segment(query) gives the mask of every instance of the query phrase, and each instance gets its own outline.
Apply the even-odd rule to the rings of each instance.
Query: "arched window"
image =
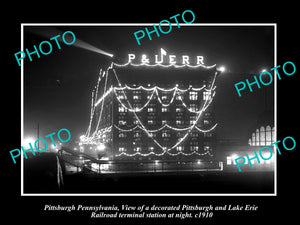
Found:
[[[256,138],[256,142],[255,146],[259,146],[260,142],[259,144],[260,138],[260,136],[259,129],[256,129],[256,134],[255,138],[256,136],[255,140]]]
[[[267,126],[266,129],[266,145],[271,145],[272,141],[272,131],[270,126]]]
[[[251,137],[248,141],[249,146],[252,146],[252,140]]]
[[[255,132],[252,133],[252,135],[248,141],[248,144],[251,146],[269,146],[274,142],[276,141],[275,132],[275,128],[270,126],[269,125],[265,127],[261,126],[260,129],[256,129]]]
[[[275,142],[276,141],[275,128],[274,126],[272,129],[272,142]]]
[[[255,146],[256,145],[255,134],[256,133],[252,133],[252,146]]]
[[[265,128],[262,126],[260,129],[260,146],[265,146],[266,144],[266,137]]]

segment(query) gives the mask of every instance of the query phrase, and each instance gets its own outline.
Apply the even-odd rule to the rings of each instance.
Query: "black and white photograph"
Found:
[[[254,76],[259,74],[274,67],[276,25],[272,24],[248,24],[244,25],[230,24],[190,25],[186,24],[161,26],[162,30],[170,29],[174,33],[158,37],[159,30],[148,34],[152,39],[141,40],[142,52],[133,36],[134,32],[151,24],[118,25],[114,24],[56,26],[47,25],[23,24],[24,46],[39,46],[39,51],[49,53],[50,56],[31,52],[30,59],[23,58],[24,67],[23,81],[24,86],[23,105],[24,121],[23,148],[29,150],[23,160],[23,174],[24,194],[47,193],[87,193],[104,194],[108,193],[143,194],[275,194],[276,155],[268,160],[256,158],[253,152],[264,146],[271,146],[276,136],[275,130],[274,84],[268,75],[262,75],[262,83],[256,82]],[[240,82],[246,84],[246,78],[250,85],[243,88],[232,84]],[[41,42],[46,38],[53,42]],[[263,154],[271,155],[265,150]],[[30,142],[34,151],[30,150]],[[57,43],[51,37],[56,37]],[[35,142],[39,138],[44,139]]]
[[[205,223],[215,224],[231,222],[263,223],[295,218],[299,208],[296,201],[299,196],[297,186],[297,100],[296,14],[291,12],[289,17],[282,16],[287,4],[280,11],[254,3],[244,8],[216,5],[212,7],[201,4],[197,7],[169,5],[168,9],[157,6],[155,10],[144,9],[145,2],[136,8],[129,10],[130,6],[98,7],[82,3],[81,10],[57,8],[52,13],[45,13],[51,9],[44,7],[42,11],[25,10],[16,16],[9,15],[4,45],[6,65],[2,91],[5,98],[4,110],[5,134],[5,185],[7,196],[4,214],[12,219],[17,210],[26,223],[115,224],[135,224],[153,223],[192,224]]]

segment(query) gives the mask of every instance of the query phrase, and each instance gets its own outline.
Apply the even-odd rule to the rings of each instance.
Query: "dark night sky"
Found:
[[[158,54],[160,48],[164,48],[170,54],[180,56],[186,54],[191,57],[203,54],[205,65],[217,64],[226,66],[227,71],[218,78],[217,91],[215,98],[216,119],[219,125],[217,129],[218,138],[241,139],[248,138],[248,132],[254,125],[266,108],[264,101],[268,100],[267,109],[273,110],[273,99],[274,85],[266,86],[260,89],[255,88],[254,92],[245,91],[245,96],[239,98],[234,88],[235,83],[259,74],[263,68],[268,70],[274,66],[274,27],[258,26],[204,26],[183,26],[179,29],[175,26],[169,34],[153,37],[152,41],[146,38],[142,39],[139,47],[132,33],[141,29],[145,26],[109,26],[104,27],[90,26],[86,27],[81,26],[57,27],[62,33],[68,30],[75,32],[76,38],[113,54],[121,60],[127,61],[127,53],[134,53],[140,55],[145,53],[151,56]],[[25,84],[24,99],[24,131],[25,137],[31,136],[36,137],[37,122],[40,126],[40,137],[57,131],[62,128],[68,128],[72,134],[72,141],[76,141],[87,129],[90,114],[91,92],[96,83],[100,68],[105,68],[110,59],[102,55],[72,46],[62,45],[59,51],[53,41],[53,52],[49,55],[42,55],[39,59],[33,54],[33,61],[25,60],[25,69],[24,80]],[[24,47],[32,51],[34,43],[37,47],[40,42],[49,39],[33,33],[40,27],[25,27],[24,37],[25,37]],[[267,98],[263,97],[267,92]]]

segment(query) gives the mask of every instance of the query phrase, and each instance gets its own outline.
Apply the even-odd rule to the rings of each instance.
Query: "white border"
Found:
[[[241,194],[236,194],[228,193],[230,194],[218,193],[198,194],[196,193],[192,194],[174,193],[170,194],[154,193],[150,193],[146,194],[142,193],[111,193],[105,194],[97,193],[91,194],[93,193],[52,193],[48,194],[36,193],[24,193],[24,189],[23,178],[24,157],[21,157],[21,196],[277,196],[277,152],[276,152],[275,156],[274,165],[275,169],[274,174],[274,193],[266,194],[255,193]],[[24,26],[147,26],[158,25],[158,23],[21,23],[21,51],[25,50],[23,41],[24,35]],[[274,26],[274,68],[277,64],[277,23],[203,23],[181,24],[180,22],[180,26]],[[23,114],[24,110],[24,63],[25,62],[21,61],[21,125],[21,145],[23,145],[24,127],[24,118]],[[277,76],[273,76],[275,77],[274,88],[274,123],[276,138],[277,141]],[[170,23],[174,26],[178,24],[175,23]],[[167,26],[167,24],[160,24],[163,26]]]

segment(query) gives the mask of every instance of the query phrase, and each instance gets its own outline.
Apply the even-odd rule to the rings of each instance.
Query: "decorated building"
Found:
[[[216,83],[217,77],[221,72],[215,65],[205,66],[203,56],[194,57],[169,55],[162,48],[160,54],[152,58],[145,55],[139,57],[134,54],[128,54],[128,62],[122,63],[112,62],[109,67],[100,71],[97,83],[92,93],[91,110],[89,125],[85,135],[81,136],[80,143],[83,149],[87,149],[98,152],[105,153],[105,156],[111,160],[139,161],[156,160],[177,161],[200,160],[209,161],[214,159],[215,151],[215,130],[217,124],[214,118],[213,101],[216,91]]]

